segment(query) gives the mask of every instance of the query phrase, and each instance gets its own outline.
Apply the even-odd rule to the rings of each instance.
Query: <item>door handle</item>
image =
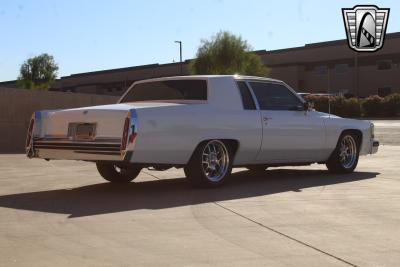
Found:
[[[263,117],[263,121],[265,121],[265,122],[273,118],[269,117]]]

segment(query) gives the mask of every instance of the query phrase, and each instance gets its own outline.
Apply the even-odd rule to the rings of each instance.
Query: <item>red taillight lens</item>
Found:
[[[123,132],[121,147],[121,150],[125,150],[127,145],[129,131],[130,121],[129,117],[128,116],[125,120]]]
[[[34,118],[31,118],[30,123],[28,129],[26,140],[26,147],[27,149],[30,145],[32,140],[33,130],[34,122]]]
[[[129,143],[133,143],[137,135],[138,134],[134,132],[133,131],[129,137]]]

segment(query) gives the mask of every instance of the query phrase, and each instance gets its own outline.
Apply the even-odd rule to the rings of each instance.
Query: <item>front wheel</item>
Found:
[[[136,178],[139,174],[141,170],[141,167],[136,166],[122,165],[111,163],[107,163],[97,162],[96,165],[98,171],[103,178],[108,181],[114,183],[126,183],[130,182]]]
[[[348,133],[344,133],[339,139],[337,146],[328,160],[326,164],[329,171],[335,173],[348,173],[353,172],[356,167],[358,163],[359,155],[359,143],[357,138],[354,134]]]
[[[192,184],[202,186],[209,186],[213,187],[221,185],[227,178],[230,174],[232,169],[232,153],[230,147],[226,145],[223,141],[217,140],[209,140],[211,141],[204,142],[199,145],[194,152],[188,164],[184,168],[185,175]]]

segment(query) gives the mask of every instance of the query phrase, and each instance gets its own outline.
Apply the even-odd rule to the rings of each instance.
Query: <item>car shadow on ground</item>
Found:
[[[68,214],[69,218],[144,209],[160,209],[236,199],[261,196],[291,191],[300,192],[305,188],[353,182],[376,177],[380,173],[372,172],[358,172],[342,175],[334,175],[322,170],[298,170],[279,169],[258,173],[247,171],[236,172],[224,186],[217,188],[190,188],[183,178],[164,179],[124,184],[101,183],[74,188],[14,194],[0,196],[0,207],[52,213]]]

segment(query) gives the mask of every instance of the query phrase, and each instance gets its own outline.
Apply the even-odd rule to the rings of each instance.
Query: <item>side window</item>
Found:
[[[258,101],[261,110],[296,110],[296,107],[303,105],[299,98],[297,97],[287,88],[284,85],[276,83],[269,83],[251,82],[250,84]]]
[[[246,83],[242,81],[238,81],[237,83],[241,96],[243,104],[243,108],[246,110],[254,110],[256,109],[254,101],[248,87]]]

